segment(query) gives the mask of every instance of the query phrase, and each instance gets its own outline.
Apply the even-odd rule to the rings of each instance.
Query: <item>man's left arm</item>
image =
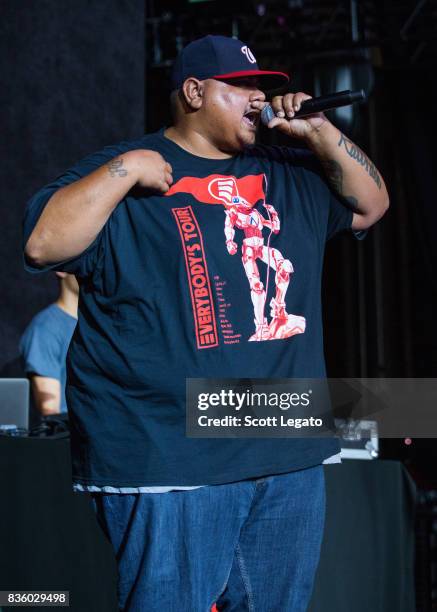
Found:
[[[359,231],[367,229],[381,218],[389,206],[389,198],[385,184],[380,174],[375,166],[362,150],[336,128],[332,123],[328,121],[323,113],[317,113],[301,119],[293,119],[294,113],[298,111],[303,101],[311,98],[306,94],[300,92],[295,94],[291,93],[273,98],[271,105],[277,116],[268,123],[269,128],[277,128],[291,137],[305,140],[309,147],[319,159],[329,182],[338,195],[346,201],[353,211],[352,229]]]
[[[389,198],[385,184],[376,167],[363,151],[332,124],[326,120],[318,130],[314,130],[307,138],[308,145],[320,160],[328,180],[333,189],[349,204],[353,211],[352,230],[365,230],[379,220],[389,207]]]

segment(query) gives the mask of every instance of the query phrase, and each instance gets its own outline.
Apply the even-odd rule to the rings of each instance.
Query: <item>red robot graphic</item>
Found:
[[[241,230],[244,234],[241,252],[243,265],[249,284],[254,313],[255,331],[248,341],[261,341],[283,339],[305,332],[306,322],[305,317],[287,313],[286,308],[286,295],[293,270],[292,263],[277,249],[270,246],[271,235],[280,233],[280,219],[274,207],[266,203],[263,185],[267,180],[264,174],[246,176],[239,178],[215,174],[203,178],[185,177],[174,183],[166,194],[168,196],[178,193],[189,193],[200,202],[207,204],[223,204],[225,211],[224,235],[227,250],[230,255],[237,255],[238,247],[234,239],[236,230]],[[269,286],[271,268],[275,273],[275,295],[270,302],[270,323],[266,319],[265,308]],[[266,264],[265,286],[260,277],[259,260]],[[263,205],[267,215],[266,219],[254,206],[259,200],[263,200]],[[266,245],[263,233],[264,229],[269,229]]]
[[[255,332],[248,341],[261,341],[287,338],[296,334],[304,333],[306,324],[304,317],[287,313],[285,299],[293,269],[291,262],[283,256],[279,250],[270,246],[271,233],[278,234],[280,230],[280,221],[277,212],[273,206],[264,202],[263,206],[267,212],[267,219],[243,197],[238,192],[237,180],[232,176],[212,179],[207,189],[212,196],[220,199],[225,208],[225,223],[224,230],[227,249],[230,255],[235,255],[239,249],[234,239],[236,229],[244,231],[242,247],[242,262],[249,283],[254,312]],[[268,287],[270,268],[275,271],[274,281],[276,288],[275,296],[270,300],[270,324],[265,316],[265,306]],[[267,264],[266,289],[261,280],[257,259]],[[264,242],[263,231],[267,227],[270,231],[266,245]]]

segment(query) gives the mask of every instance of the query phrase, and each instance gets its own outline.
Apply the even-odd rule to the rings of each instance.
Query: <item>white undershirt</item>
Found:
[[[133,487],[121,487],[121,488],[109,486],[84,485],[77,483],[73,483],[73,490],[76,492],[88,492],[90,493],[95,492],[121,494],[155,493],[165,493],[173,491],[188,490],[192,490],[204,487],[210,485],[188,486],[180,486],[176,485],[172,486]],[[321,463],[328,464],[341,463],[340,452],[326,459]]]

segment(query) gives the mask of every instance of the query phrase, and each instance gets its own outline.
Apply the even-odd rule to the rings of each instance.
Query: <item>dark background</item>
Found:
[[[54,274],[33,276],[24,272],[21,251],[21,222],[26,201],[33,193],[82,157],[109,144],[136,137],[144,133],[145,29],[145,9],[143,0],[68,1],[64,0],[2,0],[1,5],[1,26],[0,47],[2,86],[0,157],[1,213],[2,223],[0,249],[2,285],[0,311],[0,375],[17,374],[18,340],[30,318],[57,297],[57,280]]]
[[[437,10],[432,2],[302,0],[224,3],[212,0],[206,2],[134,0],[76,0],[1,1],[2,20],[1,50],[3,83],[1,156],[2,216],[2,297],[0,307],[0,375],[20,375],[17,347],[20,335],[34,314],[56,298],[57,282],[54,275],[30,276],[23,271],[21,249],[21,220],[26,200],[35,191],[81,157],[106,145],[154,130],[169,122],[167,81],[173,57],[185,43],[208,32],[238,36],[251,46],[261,67],[283,70],[292,74],[291,90],[320,94],[342,89],[365,88],[369,102],[331,115],[333,121],[368,152],[386,180],[391,199],[390,211],[361,244],[345,235],[328,244],[323,292],[326,354],[330,377],[434,377],[437,369],[437,242],[434,237],[437,213],[435,201],[437,161],[433,130],[436,122]],[[276,134],[263,130],[261,140],[283,144]],[[429,442],[426,453],[433,452],[434,444]]]

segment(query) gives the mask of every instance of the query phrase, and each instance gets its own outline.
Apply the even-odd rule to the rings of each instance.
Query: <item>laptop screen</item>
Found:
[[[29,382],[27,379],[11,378],[0,378],[0,427],[4,425],[15,425],[19,428],[28,429],[29,419]]]

